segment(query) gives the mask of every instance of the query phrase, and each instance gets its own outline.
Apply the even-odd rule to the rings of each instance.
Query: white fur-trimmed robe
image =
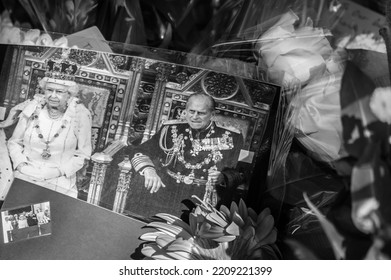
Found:
[[[89,111],[83,105],[78,103],[76,98],[72,98],[63,117],[56,120],[49,118],[47,110],[41,108],[43,103],[42,99],[36,98],[24,109],[20,115],[18,123],[11,138],[9,139],[8,144],[9,151],[13,165],[16,168],[20,163],[27,162],[30,166],[28,176],[37,184],[50,188],[73,197],[77,197],[76,178],[76,172],[83,167],[85,160],[91,156],[92,145],[91,144],[91,116]],[[43,159],[41,155],[46,146],[44,142],[38,136],[39,133],[35,125],[34,115],[38,115],[38,121],[40,129],[44,139],[55,139],[49,143],[51,157],[48,159]],[[45,180],[45,169],[51,167],[56,167],[65,175],[52,179]],[[54,134],[59,133],[58,137],[53,138]],[[65,128],[59,129],[64,124]]]

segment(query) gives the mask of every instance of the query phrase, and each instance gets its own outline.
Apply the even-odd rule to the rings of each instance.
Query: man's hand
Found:
[[[157,174],[154,168],[146,168],[143,174],[145,178],[145,189],[146,187],[149,191],[150,189],[150,193],[156,193],[160,188],[161,187],[165,187],[165,185]]]
[[[214,168],[212,168],[208,170],[208,179],[213,185],[219,184],[223,182],[223,177],[222,173]]]

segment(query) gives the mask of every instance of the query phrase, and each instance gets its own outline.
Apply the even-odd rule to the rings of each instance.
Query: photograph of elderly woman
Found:
[[[99,130],[107,129],[104,125],[106,109],[111,95],[110,88],[80,81],[76,79],[76,73],[80,74],[80,68],[84,62],[70,59],[71,50],[58,48],[41,48],[14,46],[1,46],[3,65],[1,75],[1,108],[7,118],[0,122],[0,151],[4,159],[0,165],[2,175],[0,179],[0,203],[4,200],[14,178],[17,177],[75,198],[81,195],[80,189],[87,184],[87,174],[88,163],[100,136]],[[83,51],[72,55],[82,57]],[[20,54],[10,57],[6,55],[10,53]]]
[[[74,74],[78,69],[77,65],[67,60],[63,57],[46,59],[44,63],[43,76],[31,83],[30,88],[33,94],[29,96],[17,95],[18,92],[7,92],[3,103],[8,104],[7,94],[15,98],[11,102],[19,103],[13,109],[19,112],[16,124],[7,143],[8,150],[14,171],[13,177],[21,177],[70,196],[77,197],[78,193],[76,185],[76,173],[84,166],[86,161],[90,158],[92,150],[91,139],[91,115],[89,111],[78,99],[79,87],[75,80]],[[18,87],[14,80],[9,78],[7,82],[13,82],[13,86]],[[19,65],[24,61],[19,61]]]
[[[18,123],[8,143],[9,151],[13,165],[18,173],[25,175],[38,182],[44,181],[48,185],[52,185],[56,191],[61,192],[70,196],[77,197],[76,180],[76,172],[82,168],[86,159],[91,156],[91,115],[84,105],[77,103],[78,88],[75,82],[58,78],[44,77],[39,81],[39,85],[43,91],[44,95],[35,95],[33,101],[26,106],[19,117]]]

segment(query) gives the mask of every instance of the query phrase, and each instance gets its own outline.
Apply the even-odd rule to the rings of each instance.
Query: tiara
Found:
[[[50,59],[46,60],[45,65],[46,63],[46,69],[45,76],[50,78],[57,79],[73,81],[75,80],[75,75],[78,69],[79,69],[79,65],[73,62],[68,59],[69,51],[63,51],[61,58],[62,59]]]

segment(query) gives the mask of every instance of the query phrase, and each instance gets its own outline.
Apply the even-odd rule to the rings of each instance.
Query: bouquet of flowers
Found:
[[[328,221],[306,197],[306,202],[319,219],[332,245],[338,259],[348,258],[379,259],[390,259],[391,255],[391,219],[389,201],[391,197],[391,175],[390,132],[391,116],[390,57],[390,25],[379,30],[383,37],[388,54],[388,65],[387,61],[387,53],[378,52],[378,48],[372,48],[373,44],[366,45],[372,50],[358,49],[347,49],[347,60],[341,81],[340,96],[343,145],[346,151],[346,156],[341,158],[336,164],[337,172],[347,180],[348,190],[342,191],[338,200],[327,214]],[[387,4],[387,12],[391,11],[391,3],[390,0]],[[391,14],[387,14],[388,23],[391,23]],[[366,44],[356,44],[361,48]]]
[[[14,25],[11,20],[9,14],[5,9],[0,16],[0,44],[13,44],[30,45],[45,46],[64,47],[68,47],[68,39],[64,36],[54,39],[51,35],[47,33],[43,33],[38,29],[27,29],[20,27]]]
[[[241,200],[238,205],[233,201],[230,207],[222,206],[218,210],[211,205],[206,203],[194,196],[198,200],[197,207],[190,214],[188,223],[173,215],[162,213],[156,215],[157,221],[150,222],[147,226],[155,229],[156,231],[145,233],[140,238],[147,242],[143,247],[142,252],[146,258],[159,260],[174,259],[178,260],[189,259],[217,259],[221,260],[236,259],[281,259],[281,254],[275,243],[277,238],[277,232],[274,226],[274,219],[269,209],[265,209],[258,215]]]

